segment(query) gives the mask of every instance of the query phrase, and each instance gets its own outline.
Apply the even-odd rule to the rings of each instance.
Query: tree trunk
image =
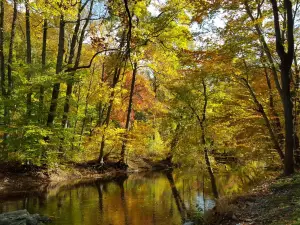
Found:
[[[13,10],[13,16],[11,28],[11,33],[9,47],[8,59],[7,72],[7,79],[8,79],[6,95],[5,100],[6,101],[5,106],[5,110],[4,108],[5,114],[5,120],[6,120],[5,124],[8,125],[10,124],[10,108],[8,104],[11,97],[13,86],[12,69],[13,57],[13,53],[15,34],[16,27],[17,13],[18,15],[17,8],[17,1],[15,0],[13,2],[14,7]]]
[[[64,17],[62,14],[60,17],[59,36],[58,50],[56,68],[56,74],[58,74],[63,71],[62,70],[63,63],[65,35],[65,24]],[[60,90],[60,83],[55,83],[53,87],[51,100],[50,107],[48,115],[47,124],[48,127],[52,126],[54,121],[57,107],[58,101],[57,103]]]
[[[0,79],[1,87],[1,92],[3,97],[5,97],[6,93],[5,82],[5,65],[4,48],[4,15],[5,11],[4,6],[4,1],[0,1],[0,38],[0,69],[1,81]]]
[[[135,85],[137,70],[137,64],[136,61],[133,65],[133,69],[131,85],[129,100],[129,104],[128,105],[126,121],[125,128],[126,131],[124,140],[123,140],[121,152],[121,157],[120,162],[124,163],[126,147],[127,141],[128,133],[130,129],[130,119],[132,108],[133,101],[133,97]]]
[[[219,196],[215,179],[214,175],[209,158],[208,151],[208,149],[206,145],[206,134],[205,129],[206,115],[208,100],[207,89],[206,84],[204,79],[202,79],[203,92],[204,102],[202,112],[202,116],[200,117],[197,112],[194,108],[190,106],[193,112],[197,118],[201,131],[201,135],[200,142],[204,149],[204,156],[206,165],[211,181],[213,193],[215,198],[218,198]]]
[[[62,127],[66,128],[67,126],[68,120],[68,116],[70,109],[70,101],[73,88],[73,83],[74,83],[73,79],[75,74],[75,70],[74,72],[71,72],[70,77],[67,82],[67,86],[66,95],[64,106],[64,112],[62,122]],[[82,8],[86,5],[79,7],[78,11],[78,15],[76,24],[72,38],[71,42],[69,59],[68,60],[68,66],[72,66],[73,60],[75,53],[75,48],[78,37],[79,30],[80,26],[81,16],[81,11],[84,9]],[[85,36],[85,32],[91,18],[94,0],[92,0],[91,3],[88,16],[82,29],[78,45],[77,54],[74,66],[76,69],[79,65],[80,60],[81,56],[82,47]]]
[[[279,156],[282,161],[284,160],[284,155],[277,138],[273,130],[269,119],[265,112],[264,108],[263,107],[258,100],[252,88],[249,83],[246,79],[242,79],[252,98],[258,109],[258,112],[262,115],[265,122],[265,124],[269,132],[273,145]]]
[[[281,124],[279,116],[275,108],[274,100],[274,96],[271,83],[271,80],[269,76],[268,71],[264,64],[263,63],[265,75],[267,83],[269,94],[269,105],[272,116],[274,118],[273,121],[272,121],[275,128],[274,129],[275,132],[274,132],[277,136],[278,142],[280,146],[281,150],[284,144],[284,136],[282,132],[283,129]]]
[[[176,127],[173,138],[170,144],[170,151],[167,156],[166,159],[169,163],[172,163],[173,154],[177,146],[179,141],[180,131],[181,126],[179,122],[176,126]]]
[[[32,60],[32,56],[31,51],[32,53],[31,42],[31,33],[30,22],[30,18],[29,1],[27,0],[25,2],[25,13],[26,31],[26,62],[29,67],[31,66]],[[26,111],[27,116],[27,120],[31,121],[30,120],[30,119],[32,112],[32,93],[30,89],[28,94],[27,92],[27,113]],[[28,71],[26,73],[28,82],[30,87],[31,72],[32,71]],[[29,69],[31,70],[31,68]],[[31,90],[31,87],[30,88]]]
[[[115,90],[114,89],[119,81],[120,76],[121,72],[121,68],[123,63],[126,63],[127,60],[129,55],[126,52],[124,56],[120,51],[118,54],[118,55],[117,59],[120,60],[115,69],[112,84],[109,86],[113,89],[110,96],[110,100],[108,106],[106,116],[104,123],[105,127],[103,131],[102,140],[101,139],[100,150],[98,160],[100,164],[103,164],[103,160],[105,143],[105,132],[109,124],[110,120],[110,116],[111,114],[114,101]],[[124,46],[125,42],[125,29],[122,34],[121,40],[119,48],[121,51]]]
[[[4,113],[3,118],[4,116],[4,122],[3,120],[5,127],[8,123],[8,108],[6,98],[6,91],[5,72],[5,66],[4,47],[4,16],[5,12],[4,5],[4,1],[0,1],[0,7],[1,11],[0,18],[0,64],[1,82],[1,93],[4,100],[3,105],[4,103]],[[7,135],[8,134],[4,134],[3,137],[4,143],[3,147],[5,148],[5,142]]]
[[[279,11],[277,3],[277,0],[270,0],[272,5],[274,21],[274,25],[276,40],[276,49],[277,53],[280,58],[280,62],[282,93],[282,98],[284,111],[285,127],[285,148],[284,171],[285,175],[289,175],[294,173],[294,161],[293,157],[294,147],[294,135],[293,112],[293,103],[292,103],[290,86],[291,78],[291,68],[294,56],[294,24],[292,4],[290,0],[284,0],[283,2],[284,8],[286,12],[287,18],[286,22],[287,34],[287,38],[285,42],[287,45],[287,52],[285,51],[284,40],[282,40],[281,32],[283,32],[280,27]]]
[[[295,77],[294,94],[295,92],[294,103],[294,156],[295,162],[298,167],[300,166],[300,156],[299,139],[297,131],[298,123],[298,117],[300,110],[299,88],[300,83],[299,70],[299,69],[297,61],[297,58],[294,54]]]
[[[290,69],[281,67],[281,73],[282,87],[284,100],[283,103],[284,108],[285,128],[285,156],[284,163],[285,167],[284,169],[285,175],[289,175],[293,173],[294,173],[294,157],[293,153],[294,149],[294,134],[293,113],[293,104],[291,99],[290,84]]]
[[[9,49],[8,60],[7,74],[8,80],[8,84],[7,95],[10,96],[12,91],[13,86],[12,71],[13,53],[13,49],[15,36],[15,32],[17,16],[17,1],[15,0],[13,1],[14,7],[13,12],[13,16],[11,28],[11,33]]]
[[[85,129],[86,123],[87,125],[87,121],[88,117],[87,119],[88,106],[88,102],[90,95],[90,93],[92,85],[92,79],[90,79],[89,85],[86,96],[85,101],[84,117],[82,123],[80,134],[80,142],[82,141],[82,137]],[[94,70],[92,75],[93,77],[94,72]]]
[[[100,164],[103,164],[104,149],[105,145],[105,132],[109,125],[110,119],[110,117],[112,110],[114,99],[115,92],[114,90],[111,92],[109,104],[107,111],[105,122],[105,128],[104,128],[101,142],[100,147],[100,151],[98,160]],[[115,88],[115,86],[116,86],[120,76],[121,70],[119,67],[118,69],[116,69],[112,85],[111,84],[111,88]]]
[[[42,56],[41,54],[42,60],[42,69],[43,73],[45,71],[46,63],[46,59],[47,51],[46,53],[47,45],[47,40],[48,24],[48,20],[46,19],[44,19],[43,28],[43,33],[42,50]],[[40,86],[39,104],[40,118],[40,122],[42,122],[43,113],[44,109],[44,95],[45,89],[43,85]]]

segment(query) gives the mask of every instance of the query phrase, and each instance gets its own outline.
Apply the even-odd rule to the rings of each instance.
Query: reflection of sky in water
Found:
[[[215,205],[215,201],[211,199],[210,199],[207,197],[204,198],[203,195],[198,195],[196,198],[196,204],[197,208],[203,210],[201,211],[206,211],[213,208]]]
[[[13,197],[5,196],[5,200],[0,198],[0,212],[11,211],[25,208],[31,213],[37,213],[55,218],[54,219],[53,225],[141,225],[181,225],[185,222],[189,222],[192,217],[196,215],[201,217],[202,213],[207,211],[215,206],[215,203],[211,189],[211,184],[208,176],[204,174],[178,171],[172,174],[165,173],[131,174],[127,180],[106,182],[91,180],[83,181],[62,186],[55,186],[46,190],[33,193],[23,193]],[[217,177],[217,183],[219,191],[222,196],[226,194],[225,190],[232,194],[237,190],[245,190],[245,182],[240,186],[241,179],[237,176],[225,174]]]

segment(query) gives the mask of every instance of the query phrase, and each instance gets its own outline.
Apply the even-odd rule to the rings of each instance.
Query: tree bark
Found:
[[[300,81],[299,72],[300,74],[299,69],[296,55],[294,55],[294,64],[295,70],[294,68],[295,74],[295,80],[294,91],[295,95],[294,100],[294,156],[295,162],[297,166],[300,166],[300,157],[299,138],[297,133],[298,121],[298,117],[300,110],[299,90]]]
[[[219,196],[216,183],[215,178],[211,165],[209,158],[208,152],[208,148],[206,145],[206,134],[205,130],[206,114],[208,101],[207,88],[206,84],[204,79],[202,79],[203,92],[204,102],[202,110],[202,113],[201,118],[198,114],[194,108],[190,106],[197,119],[198,120],[201,131],[201,135],[200,142],[204,149],[204,156],[207,169],[211,180],[212,188],[213,193],[215,198],[218,198]]]
[[[74,71],[70,73],[70,76],[67,82],[67,86],[66,95],[64,106],[64,112],[62,122],[62,127],[66,128],[67,126],[68,120],[68,116],[70,109],[70,101],[73,88],[73,83],[74,83],[73,79],[75,74],[75,71]],[[72,66],[73,60],[75,53],[75,48],[78,37],[79,30],[80,26],[81,16],[81,12],[84,8],[85,4],[84,5],[79,7],[78,12],[77,20],[76,23],[71,42],[70,51],[68,62],[68,66]],[[78,45],[77,54],[75,61],[74,67],[72,68],[77,68],[79,65],[80,60],[81,56],[82,47],[85,35],[86,29],[88,25],[92,15],[92,12],[94,0],[92,0],[90,6],[89,13],[87,19],[86,19],[82,29]]]
[[[12,91],[13,86],[12,71],[13,53],[13,49],[15,36],[15,32],[17,16],[18,12],[17,11],[17,1],[15,0],[13,1],[14,7],[13,12],[13,16],[11,28],[11,34],[9,48],[8,60],[7,71],[8,82],[7,95],[10,96]]]
[[[274,119],[273,118],[273,122],[275,129],[275,133],[277,136],[278,142],[280,146],[281,149],[284,144],[284,136],[282,132],[282,126],[280,121],[279,116],[275,108],[274,101],[274,97],[272,88],[271,81],[269,77],[268,72],[266,67],[264,67],[266,80],[267,82],[269,93],[269,105],[272,116]]]
[[[263,107],[258,100],[254,92],[254,91],[247,80],[246,79],[242,79],[252,98],[258,109],[258,112],[262,115],[265,122],[265,124],[269,132],[273,145],[279,156],[282,161],[284,160],[284,155],[277,138],[272,128],[271,123],[268,117],[265,112],[265,111]]]
[[[46,19],[44,19],[43,28],[43,35],[42,48],[42,52],[41,56],[42,60],[42,72],[44,72],[46,67],[46,61],[47,51],[46,53],[47,47],[47,42],[48,24],[48,20]],[[42,122],[43,113],[44,109],[44,95],[45,89],[43,85],[40,86],[39,104],[40,118],[40,122]]]
[[[269,61],[273,74],[276,87],[280,95],[283,106],[284,111],[285,131],[285,148],[284,171],[285,175],[289,175],[294,173],[294,162],[293,158],[294,146],[294,135],[293,112],[293,105],[291,97],[290,83],[291,81],[290,77],[291,67],[293,59],[294,53],[294,20],[293,13],[292,4],[290,0],[283,0],[283,4],[286,15],[286,24],[285,26],[287,31],[286,36],[286,40],[283,40],[283,32],[280,27],[279,12],[277,0],[270,0],[272,6],[274,27],[276,40],[276,50],[278,55],[280,59],[280,64],[281,86],[280,84],[275,65],[270,49],[262,33],[260,26],[256,23],[255,24],[255,28],[260,38],[261,43]],[[248,4],[248,0],[244,1],[247,13],[252,21],[252,22],[256,22],[255,18],[253,17],[252,13]],[[285,51],[284,42],[287,44],[287,52]]]
[[[137,70],[137,64],[136,61],[133,65],[133,69],[131,85],[130,93],[129,98],[129,102],[127,112],[127,114],[125,128],[126,131],[124,140],[123,140],[121,152],[121,157],[120,162],[123,163],[124,163],[126,147],[127,141],[128,133],[130,129],[130,119],[132,108],[133,101],[133,97],[135,85]]]
[[[16,25],[17,15],[18,14],[17,7],[17,1],[15,0],[13,2],[14,7],[13,10],[13,15],[11,27],[11,33],[9,47],[8,59],[7,72],[7,81],[8,79],[6,95],[5,100],[6,101],[5,106],[5,110],[4,108],[5,114],[5,120],[6,120],[5,124],[8,125],[10,124],[10,109],[8,101],[10,100],[12,92],[13,86],[12,70],[13,56],[13,52],[15,36]]]
[[[281,82],[282,90],[282,96],[284,112],[285,126],[285,148],[284,171],[285,175],[289,175],[294,173],[294,135],[293,110],[293,106],[291,92],[291,85],[290,87],[291,79],[291,68],[293,60],[294,54],[294,22],[292,4],[290,0],[284,0],[283,2],[284,8],[286,12],[287,18],[287,26],[286,24],[287,32],[287,53],[285,50],[283,41],[281,35],[282,31],[280,27],[279,14],[278,15],[279,10],[276,0],[270,0],[272,5],[274,21],[274,25],[276,40],[276,50],[281,62],[280,63]]]
[[[4,0],[0,1],[0,8],[1,12],[0,13],[0,64],[1,82],[1,92],[3,97],[5,97],[6,93],[5,82],[5,65],[4,48],[4,17],[5,13],[4,4]]]
[[[110,119],[111,114],[114,101],[115,92],[114,90],[111,92],[109,104],[107,111],[105,122],[105,127],[103,131],[102,140],[101,140],[99,156],[98,160],[100,164],[102,164],[104,163],[103,158],[104,154],[105,142],[105,132],[109,125]],[[111,86],[111,88],[115,88],[119,80],[120,75],[121,71],[121,68],[117,68],[115,71],[113,82]]]
[[[60,18],[59,35],[58,52],[57,56],[56,69],[56,74],[58,74],[63,71],[62,70],[63,63],[65,36],[65,26],[64,15],[61,14]],[[54,121],[57,107],[58,101],[57,103],[60,90],[60,83],[55,83],[53,87],[51,100],[50,107],[48,115],[47,124],[48,127],[52,126]]]
[[[32,53],[31,40],[31,35],[30,20],[30,16],[29,1],[27,0],[25,0],[25,10],[26,36],[26,62],[29,67],[31,66],[32,60],[32,56],[31,51]],[[29,121],[32,113],[32,93],[30,89],[28,94],[27,92],[27,110],[26,115],[27,113],[27,118]],[[28,71],[26,73],[28,82],[30,87],[31,72],[32,71]],[[31,68],[29,69],[31,70]]]

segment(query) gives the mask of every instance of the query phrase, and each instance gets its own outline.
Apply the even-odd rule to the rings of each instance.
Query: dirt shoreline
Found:
[[[166,164],[162,161],[158,162],[152,162],[148,160],[139,160],[130,161],[127,165],[116,162],[109,162],[102,166],[93,161],[81,163],[68,163],[52,168],[22,165],[17,163],[5,163],[0,164],[0,199],[12,197],[12,195],[16,195],[40,193],[54,186],[62,186],[66,184],[75,183],[84,180],[95,180],[110,181],[116,179],[120,179],[127,178],[130,173],[157,170],[163,170],[170,167],[170,164]]]
[[[96,170],[85,168],[79,169],[74,167],[72,168],[64,168],[48,169],[50,170],[44,169],[20,173],[1,171],[0,174],[0,199],[9,198],[16,196],[24,195],[29,194],[38,194],[43,192],[48,189],[52,188],[55,186],[62,186],[66,183],[76,182],[79,180],[95,179],[96,180],[111,180],[116,179],[122,177],[126,177],[128,173],[126,170],[112,169],[107,170],[102,172]]]
[[[289,177],[279,177],[270,179],[253,189],[248,193],[229,198],[219,199],[215,208],[208,214],[208,224],[213,224],[234,225],[238,224],[245,225],[255,224],[259,225],[266,224],[280,225],[291,224],[300,224],[300,174],[296,174]]]

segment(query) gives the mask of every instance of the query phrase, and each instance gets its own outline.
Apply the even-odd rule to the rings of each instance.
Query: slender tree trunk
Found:
[[[201,129],[201,135],[200,142],[204,149],[204,156],[207,169],[210,176],[212,187],[213,193],[215,198],[218,198],[219,196],[218,192],[214,175],[209,158],[208,152],[208,148],[206,145],[206,135],[205,128],[206,118],[206,114],[208,102],[207,87],[204,79],[202,79],[203,93],[204,101],[201,118],[198,114],[194,108],[192,106],[191,108],[193,112],[196,116],[199,123],[199,125]]]
[[[105,106],[101,100],[100,100],[98,104],[98,117],[97,126],[99,126],[103,125],[103,118],[105,107]],[[105,70],[105,63],[102,64],[102,68],[101,79],[102,83],[104,82]]]
[[[104,163],[103,158],[104,154],[105,142],[105,132],[109,125],[110,119],[111,114],[114,101],[115,92],[116,91],[112,90],[110,97],[110,99],[107,111],[105,122],[105,127],[103,131],[102,139],[101,140],[99,156],[98,160],[100,164],[102,164]],[[114,89],[118,83],[121,72],[121,68],[117,68],[115,71],[113,82],[111,86],[111,88]]]
[[[13,17],[11,27],[11,33],[9,47],[8,59],[7,72],[7,79],[8,81],[7,86],[7,90],[6,94],[5,101],[7,101],[5,105],[6,123],[8,126],[10,123],[10,109],[8,101],[10,100],[12,92],[13,86],[12,70],[13,56],[14,41],[15,37],[16,23],[18,13],[17,8],[17,1],[15,0],[13,2],[14,7],[13,10]]]
[[[43,28],[43,34],[42,49],[42,53],[41,58],[42,56],[42,71],[45,72],[46,64],[46,59],[47,51],[46,53],[47,46],[47,42],[48,24],[48,20],[46,19],[44,19]],[[44,109],[44,95],[45,89],[43,85],[40,86],[39,104],[40,118],[40,122],[42,122],[43,113]]]
[[[61,71],[62,73],[63,59],[64,53],[65,33],[65,24],[64,17],[62,14],[60,17],[59,36],[58,50],[56,68],[56,74],[59,74]],[[49,114],[48,112],[47,126],[52,126],[54,121],[57,107],[58,101],[57,103],[60,90],[60,83],[55,83],[53,87],[52,94],[52,96],[50,105]]]
[[[123,163],[124,163],[126,147],[127,141],[128,133],[130,129],[130,119],[132,108],[133,101],[133,97],[135,85],[137,70],[137,64],[136,61],[133,65],[133,69],[131,85],[129,100],[129,104],[128,105],[126,121],[125,128],[126,131],[125,138],[123,141],[122,146],[121,153],[121,157],[120,162]]]
[[[106,116],[104,123],[105,127],[104,128],[100,145],[100,148],[98,160],[101,165],[103,165],[104,161],[103,160],[105,144],[105,133],[110,121],[110,116],[111,114],[114,101],[115,91],[114,89],[119,81],[119,80],[121,73],[121,68],[123,64],[127,62],[129,56],[127,51],[124,56],[121,52],[122,51],[120,51],[118,55],[117,59],[121,60],[120,61],[117,65],[115,69],[112,83],[110,87],[113,89],[110,96],[110,100],[108,106]],[[121,50],[124,46],[125,42],[125,29],[122,34],[122,36],[119,48]]]
[[[71,150],[75,149],[74,148],[74,143],[76,134],[76,130],[78,121],[78,116],[79,104],[81,93],[81,87],[79,83],[78,88],[78,94],[76,104],[76,115],[74,124],[73,133],[72,143],[71,146],[72,144]]]
[[[246,79],[242,79],[252,98],[254,102],[258,109],[258,112],[262,115],[265,122],[265,124],[269,132],[273,145],[279,156],[282,161],[284,160],[284,155],[277,138],[272,128],[271,123],[268,117],[265,112],[264,108],[263,107],[258,100],[252,88],[249,83]]]
[[[264,69],[265,71],[265,75],[268,87],[269,93],[269,105],[272,116],[274,119],[273,118],[273,123],[275,128],[275,132],[277,136],[278,142],[280,146],[281,149],[284,144],[284,136],[282,132],[282,126],[280,121],[279,116],[275,108],[273,91],[272,88],[271,81],[268,74],[266,66]]]
[[[79,29],[80,28],[81,14],[80,12],[81,4],[79,5],[77,19],[74,31],[72,37],[70,47],[70,53],[68,59],[68,63],[67,61],[68,66],[72,66],[73,62],[73,59],[75,55],[75,48],[78,37]],[[72,80],[74,72],[73,71],[70,77],[67,82],[66,97],[64,107],[64,112],[62,122],[62,127],[65,128],[67,127],[68,119],[68,115],[70,107],[70,99],[72,92],[73,86],[73,82]]]
[[[5,79],[6,81],[5,72],[5,66],[4,47],[4,14],[5,16],[4,0],[0,1],[0,7],[1,11],[0,18],[0,62],[1,84],[1,92],[4,102],[3,101],[4,107],[4,116],[3,114],[4,120],[4,125],[7,125],[8,121],[8,108],[6,98],[6,84]],[[5,144],[5,142],[7,135],[8,134],[4,134],[3,138]]]
[[[88,108],[88,102],[90,95],[90,93],[92,85],[92,79],[90,79],[90,80],[86,96],[85,101],[84,117],[82,123],[80,134],[80,142],[82,141],[82,137],[87,123],[87,118],[88,120],[87,116]],[[94,74],[94,71],[93,72]]]
[[[261,28],[252,14],[251,10],[248,4],[248,0],[245,0],[244,2],[246,9],[247,13],[251,20],[254,24],[257,35],[258,33],[260,43],[261,43],[262,48],[264,51],[267,57],[269,64],[270,68],[271,68],[276,88],[281,98],[282,103],[283,101],[283,99],[281,87],[275,63],[270,49],[266,41],[262,31]],[[259,9],[260,11],[260,6]]]
[[[25,2],[25,13],[26,31],[26,62],[29,67],[30,67],[32,62],[32,58],[31,51],[32,53],[31,40],[31,35],[30,20],[30,16],[29,1],[27,0]],[[28,94],[27,92],[27,119],[30,121],[31,116],[32,112],[32,93],[30,89]],[[27,74],[27,79],[29,83],[29,87],[30,86],[31,72],[32,71],[27,71],[26,76]],[[31,70],[31,68],[29,69]],[[30,88],[31,90],[31,87]]]
[[[73,88],[73,83],[74,83],[73,79],[75,74],[75,71],[70,73],[70,77],[67,83],[66,97],[64,105],[64,112],[62,122],[62,127],[67,127],[68,120],[68,116],[70,109],[70,101]],[[80,60],[81,56],[82,47],[85,36],[86,29],[88,25],[92,15],[92,11],[94,2],[94,0],[92,0],[90,4],[90,7],[88,16],[83,26],[79,40],[76,59],[75,60],[74,68],[78,68]],[[73,62],[73,60],[75,53],[75,48],[78,37],[79,29],[80,28],[81,14],[80,14],[83,9],[83,8],[86,5],[82,6],[78,9],[78,15],[76,24],[72,38],[71,42],[70,53],[68,63],[69,66],[71,66]]]
[[[5,65],[4,48],[4,14],[5,16],[4,1],[2,0],[0,2],[0,39],[0,69],[1,81],[0,79],[1,87],[1,93],[3,97],[6,95],[5,80]]]
[[[15,35],[16,23],[18,11],[17,13],[17,1],[15,0],[13,1],[14,7],[13,12],[13,16],[11,28],[11,34],[9,48],[8,61],[7,70],[8,84],[7,95],[10,97],[12,90],[13,86],[12,71],[13,54],[13,50]]]
[[[179,122],[176,126],[176,127],[173,138],[170,144],[170,151],[167,156],[166,160],[170,163],[172,163],[173,155],[174,152],[177,146],[179,141],[180,131],[181,126]]]
[[[204,153],[206,165],[211,179],[212,188],[213,192],[215,198],[218,198],[219,196],[218,192],[214,175],[210,162],[208,154],[208,149],[206,146],[205,128],[206,116],[207,105],[208,103],[207,88],[204,79],[202,79],[203,91],[204,98],[204,102],[202,114],[202,120],[200,121],[201,133],[202,131],[201,140],[202,144],[204,148]]]

